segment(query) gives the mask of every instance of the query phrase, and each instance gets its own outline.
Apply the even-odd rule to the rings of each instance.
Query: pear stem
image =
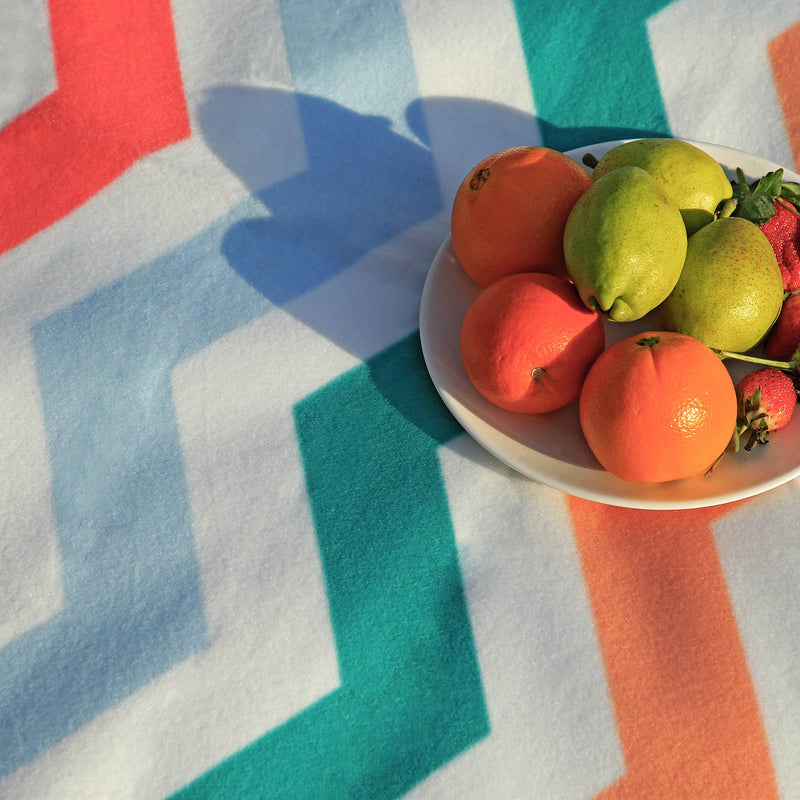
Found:
[[[592,169],[596,167],[599,162],[597,158],[591,153],[587,153],[583,155],[582,160],[583,164]]]
[[[744,354],[734,353],[722,350],[715,349],[714,351],[720,358],[732,358],[738,360],[751,362],[788,371],[797,371],[798,365],[800,365],[800,361],[796,360],[786,361],[780,361]]]
[[[731,216],[735,210],[738,204],[737,198],[730,198],[724,201],[717,215],[717,219],[723,219]]]

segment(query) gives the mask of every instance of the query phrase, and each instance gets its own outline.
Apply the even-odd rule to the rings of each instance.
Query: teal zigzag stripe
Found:
[[[398,796],[488,733],[488,721],[437,449],[461,431],[429,384],[416,333],[299,402],[294,412],[325,576],[343,686],[189,785],[175,798],[260,798],[384,800]]]
[[[592,143],[617,139],[670,135],[647,34],[646,19],[668,5],[670,0],[633,0],[615,5],[612,14],[608,3],[531,2],[527,0],[514,0],[538,118],[544,144],[562,151]]]
[[[176,798],[291,798],[388,800],[399,796],[488,733],[489,726],[436,449],[460,431],[431,387],[419,351],[416,335],[402,341],[296,404],[295,418],[325,574],[343,686],[187,786]],[[667,3],[641,0],[619,5],[612,20],[602,5],[514,1],[545,145],[564,150],[597,141],[648,135],[670,135],[647,38],[646,19]],[[634,63],[638,80],[630,83],[619,66],[622,61]]]

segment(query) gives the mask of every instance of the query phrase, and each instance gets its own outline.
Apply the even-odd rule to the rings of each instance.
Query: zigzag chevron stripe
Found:
[[[766,0],[751,4],[712,2],[708,0],[676,0],[647,20],[647,32],[671,134],[726,145],[779,162],[785,159],[788,141],[767,51],[768,42],[797,21],[797,7],[782,0]],[[743,113],[753,98],[758,98],[759,114]],[[746,31],[747,47],[735,47],[741,31]],[[697,123],[698,109],[703,109],[703,127],[699,129]],[[733,71],[730,64],[732,57],[737,61]]]
[[[669,130],[648,40],[646,22],[650,16],[668,4],[669,0],[637,0],[620,4],[611,21],[607,8],[599,4],[533,3],[515,1],[543,142],[557,149],[566,150],[595,142],[652,135],[665,135]],[[620,54],[636,65],[637,82],[629,82],[624,71],[617,67]],[[570,56],[575,52],[592,52],[592,59],[575,59]]]
[[[798,77],[800,73],[800,21],[771,40],[768,45],[769,57],[781,107],[796,165],[800,168],[800,81]]]
[[[718,530],[751,517],[769,526],[769,510],[757,502],[671,516],[597,507],[513,476],[460,432],[428,381],[415,332],[424,271],[447,230],[448,203],[461,174],[490,149],[539,142],[561,148],[614,137],[682,132],[680,95],[698,64],[697,42],[712,38],[711,60],[728,47],[737,4],[720,0],[633,0],[609,22],[606,7],[504,0],[483,7],[461,0],[437,9],[421,0],[173,0],[174,44],[168,4],[157,0],[88,20],[89,0],[75,0],[70,20],[51,2],[58,89],[0,130],[0,157],[14,158],[12,190],[27,192],[0,241],[4,281],[0,337],[12,363],[0,384],[0,428],[16,424],[13,409],[27,403],[38,463],[22,467],[18,483],[37,483],[25,501],[41,513],[10,521],[23,533],[32,520],[55,538],[39,546],[49,600],[0,631],[0,795],[11,798],[257,798],[558,798],[625,800],[686,790],[702,798],[793,796],[800,779],[793,749],[800,696],[792,675],[794,647],[774,639],[795,592],[800,550],[786,533],[778,556],[755,552],[739,536],[716,553]],[[703,123],[711,139],[733,120],[740,147],[765,136],[765,154],[800,152],[800,97],[795,86],[800,28],[785,0],[765,0],[745,12],[764,47],[745,54],[779,96],[763,119],[748,120],[724,104]],[[62,158],[80,134],[63,103],[72,97],[95,115],[92,122],[133,120],[105,152],[85,152],[64,171]],[[130,32],[144,66],[123,95],[116,58]],[[88,65],[69,64],[64,47],[83,24]],[[10,431],[0,467],[13,468],[21,433]],[[148,103],[146,75],[163,80],[165,104]],[[658,69],[671,46],[688,51],[674,71]],[[614,67],[622,51],[639,69],[634,83]],[[686,27],[700,4],[708,26]],[[232,30],[240,49],[220,59]],[[720,102],[704,83],[697,96]],[[40,157],[22,164],[32,142]]]
[[[126,2],[104,7],[85,0],[77,0],[68,6],[56,2],[50,5],[51,31],[58,89],[0,129],[0,161],[6,166],[0,187],[0,205],[6,209],[0,235],[0,254],[66,215],[120,175],[140,157],[189,136],[188,126],[168,0],[153,0],[147,3]],[[98,147],[86,132],[94,127],[104,130],[108,138]]]
[[[760,712],[712,536],[710,523],[736,507],[724,506],[681,512],[649,512],[601,506],[571,498],[569,504],[601,645],[626,763],[626,776],[597,796],[597,800],[634,800],[645,796],[668,797],[673,790],[681,796],[725,800],[732,797],[777,798],[778,794]],[[721,745],[725,758],[716,754]]]

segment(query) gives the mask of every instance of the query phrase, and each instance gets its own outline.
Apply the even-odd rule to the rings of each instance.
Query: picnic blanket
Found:
[[[540,2],[532,0],[229,0],[0,0],[0,797],[6,800],[300,799],[519,800],[800,798],[800,483],[796,480],[743,501],[687,510],[633,510],[570,496],[512,471],[475,442],[451,416],[432,384],[419,346],[419,301],[428,269],[447,234],[454,190],[478,160],[505,147],[535,143],[561,150],[618,139],[666,135],[726,145],[796,170],[800,159],[800,6],[793,1],[667,0]]]

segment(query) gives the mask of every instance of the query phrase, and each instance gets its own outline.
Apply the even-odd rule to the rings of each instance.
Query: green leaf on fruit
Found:
[[[784,182],[781,187],[780,196],[799,206],[800,204],[800,183],[790,182]]]
[[[737,202],[731,215],[744,218],[759,226],[777,214],[775,205],[776,201],[787,207],[793,213],[799,213],[796,209],[800,207],[800,183],[782,181],[784,170],[780,168],[767,174],[749,184],[741,168],[736,168],[736,181],[731,181],[733,192],[732,199]]]
[[[743,171],[741,168],[737,167],[736,172],[737,180],[733,182],[734,194],[739,193],[742,197],[750,195],[751,190]]]
[[[780,196],[778,200],[785,207],[795,215],[800,216],[800,183],[792,182],[784,182],[781,187]]]
[[[758,225],[762,224],[772,217],[776,215],[776,211],[773,198],[769,195],[758,193],[753,193],[739,206],[734,214],[737,216],[743,217]]]
[[[753,394],[743,399],[743,410],[747,422],[751,421],[750,415],[755,411],[759,411],[761,404],[761,389],[759,385],[755,390]]]
[[[758,180],[753,188],[753,194],[764,194],[773,197],[780,195],[782,187],[783,168],[781,168],[773,172],[768,173]]]

